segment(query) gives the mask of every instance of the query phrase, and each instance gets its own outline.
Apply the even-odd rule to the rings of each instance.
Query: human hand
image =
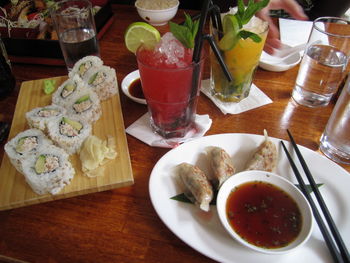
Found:
[[[269,24],[269,30],[267,38],[265,44],[264,48],[265,52],[270,53],[268,54],[273,54],[275,49],[281,48],[281,42],[279,36],[279,31],[269,15],[269,10],[274,10],[283,9],[287,12],[294,18],[300,20],[306,20],[309,18],[305,14],[301,6],[294,0],[270,0],[269,4],[263,9],[256,14],[256,16],[268,22]]]

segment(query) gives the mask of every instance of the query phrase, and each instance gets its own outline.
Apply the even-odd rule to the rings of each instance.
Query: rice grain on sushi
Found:
[[[96,92],[100,100],[105,100],[116,94],[118,91],[118,86],[116,74],[115,70],[113,68],[106,66],[102,66],[100,67],[95,67],[90,69],[84,77],[83,79],[88,85],[90,87]]]
[[[50,193],[54,195],[61,191],[64,187],[70,183],[75,173],[75,171],[71,164],[69,160],[69,155],[62,149],[53,145],[51,145],[41,149],[34,154],[29,156],[22,162],[22,166],[23,174],[27,182],[31,187],[33,191],[40,195]]]
[[[77,152],[80,148],[83,142],[91,133],[91,125],[80,120],[76,118],[73,118],[69,116],[64,116],[53,120],[48,123],[48,133],[51,140],[55,142],[55,144],[62,148],[69,154],[73,154]]]

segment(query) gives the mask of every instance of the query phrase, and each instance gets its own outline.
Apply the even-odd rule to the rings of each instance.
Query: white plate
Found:
[[[139,70],[136,70],[130,73],[123,79],[121,84],[123,93],[128,97],[134,101],[138,103],[145,104],[147,104],[145,99],[138,98],[133,96],[129,93],[129,87],[131,84],[131,83],[140,78]]]
[[[169,198],[181,193],[175,181],[174,167],[181,162],[187,162],[199,166],[204,172],[208,171],[207,163],[204,149],[208,146],[219,146],[226,150],[232,158],[237,168],[237,172],[242,170],[245,163],[259,144],[264,140],[264,136],[247,134],[219,134],[200,138],[184,144],[168,152],[156,164],[151,174],[149,184],[150,197],[153,205],[160,218],[171,231],[190,246],[205,255],[220,262],[235,262],[239,263],[250,262],[283,262],[333,262],[320,232],[316,224],[308,242],[301,247],[285,255],[268,255],[253,251],[243,246],[231,238],[220,223],[215,207],[211,207],[210,213],[203,213],[193,205],[176,201]],[[304,147],[299,147],[315,178],[316,183],[324,183],[320,190],[332,216],[342,235],[346,245],[350,248],[350,208],[348,200],[350,185],[350,174],[344,169],[320,154]],[[279,161],[276,173],[297,184],[287,159],[281,149],[279,139],[271,138],[279,150]],[[290,144],[285,141],[286,145],[290,150]],[[298,158],[293,153],[294,161]],[[299,163],[297,167],[301,170]]]

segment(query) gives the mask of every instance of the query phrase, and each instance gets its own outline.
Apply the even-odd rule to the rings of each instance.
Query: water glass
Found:
[[[323,153],[328,157],[333,160],[341,163],[350,164],[350,74],[346,83],[345,84],[338,100],[328,122],[324,131],[321,137],[320,144],[320,148]]]
[[[292,96],[295,101],[302,105],[310,107],[319,107],[328,105],[332,97],[337,91],[340,84],[344,78],[350,53],[350,22],[342,18],[328,17],[320,17],[313,22],[313,26],[309,38],[299,70]]]
[[[99,56],[99,49],[94,18],[92,11],[91,1],[86,0],[64,0],[57,3],[51,10],[51,15],[53,19],[56,32],[58,36],[61,49],[68,71],[70,71],[78,60],[86,56],[91,55]]]

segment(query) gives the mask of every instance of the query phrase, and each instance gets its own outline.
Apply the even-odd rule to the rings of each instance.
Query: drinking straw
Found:
[[[196,35],[194,48],[192,60],[194,63],[198,63],[200,61],[200,57],[203,44],[203,35],[204,27],[207,17],[210,5],[212,3],[211,0],[205,0],[202,6],[200,17],[199,25],[197,35]]]
[[[227,67],[226,63],[225,63],[217,46],[212,35],[205,35],[204,38],[205,39],[208,41],[223,71],[228,81],[233,81],[232,75],[231,74]]]

